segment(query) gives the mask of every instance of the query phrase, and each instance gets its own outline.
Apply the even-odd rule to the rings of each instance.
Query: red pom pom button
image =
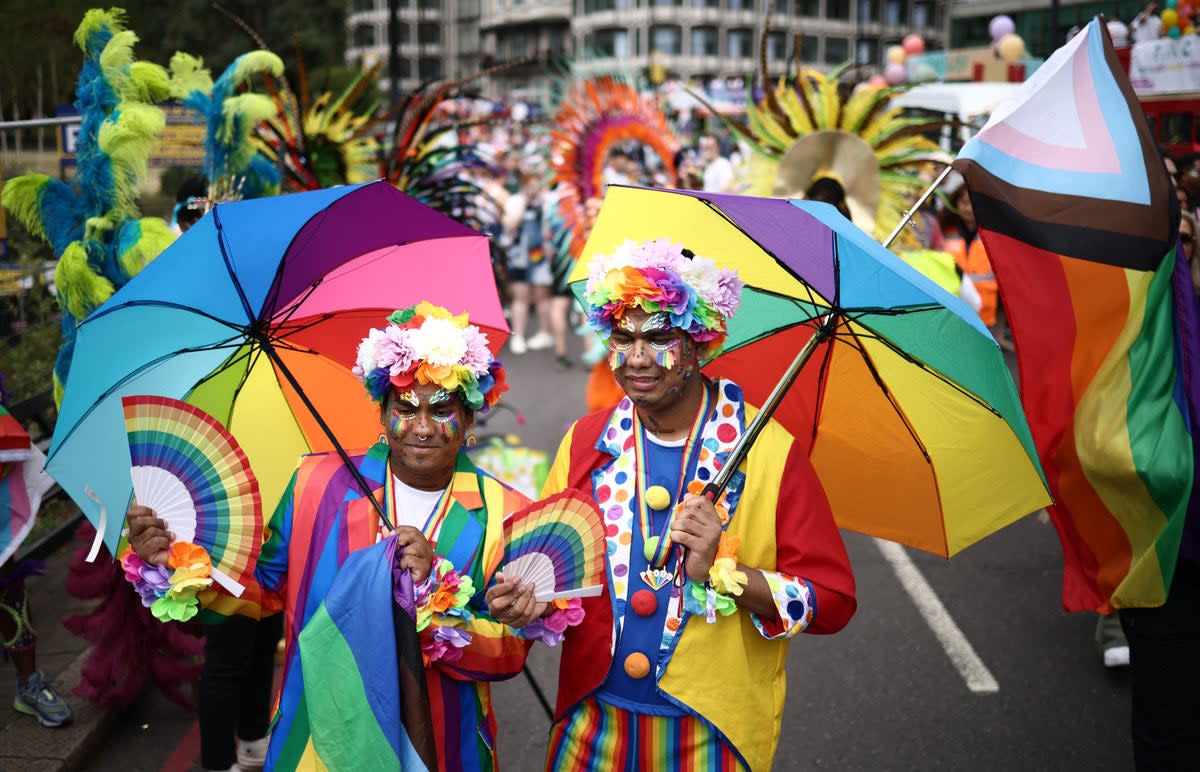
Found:
[[[643,617],[647,617],[652,615],[656,612],[658,603],[657,598],[653,592],[647,589],[642,589],[635,592],[631,599],[630,604],[634,612],[638,615]]]

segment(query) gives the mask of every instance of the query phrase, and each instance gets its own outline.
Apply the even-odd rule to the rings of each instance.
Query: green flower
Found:
[[[387,321],[397,325],[403,325],[410,321],[415,315],[414,307],[410,307],[405,309],[395,311],[387,317]]]
[[[180,621],[186,621],[195,616],[198,611],[199,605],[198,599],[194,596],[186,598],[178,598],[167,595],[153,602],[150,608],[154,616],[161,622]]]

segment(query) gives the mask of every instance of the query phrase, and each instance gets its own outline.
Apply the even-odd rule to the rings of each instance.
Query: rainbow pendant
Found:
[[[662,568],[648,569],[642,571],[639,575],[643,582],[656,591],[670,584],[674,578],[674,573]]]

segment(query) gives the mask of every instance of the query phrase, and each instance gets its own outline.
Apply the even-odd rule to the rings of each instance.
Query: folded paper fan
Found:
[[[508,517],[504,523],[504,556],[502,572],[506,578],[518,578],[533,584],[535,599],[541,603],[556,599],[593,596],[601,593],[605,580],[605,559],[606,545],[601,515],[592,500],[576,491],[569,490],[534,503]]]
[[[262,542],[263,523],[261,495],[247,457],[233,436],[213,417],[190,404],[169,398],[139,395],[122,398],[132,466],[131,473],[136,503],[153,509],[175,535],[175,542],[190,542],[208,551],[212,566],[212,579],[238,597],[252,574]]]

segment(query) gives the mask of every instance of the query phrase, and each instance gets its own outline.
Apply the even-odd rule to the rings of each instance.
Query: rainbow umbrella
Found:
[[[637,241],[664,237],[725,267],[736,268],[746,285],[722,355],[706,366],[707,373],[737,381],[752,405],[776,404],[773,417],[799,439],[809,442],[810,456],[840,526],[901,543],[947,557],[1050,502],[1028,426],[1000,348],[971,309],[878,244],[825,203],[611,186],[581,259],[570,278],[574,290],[582,295],[592,254],[607,254],[628,238]],[[724,469],[731,473],[739,463],[733,457]],[[753,442],[754,422],[745,431]]]
[[[509,334],[492,276],[487,238],[380,182],[218,205],[79,325],[75,353],[46,468],[93,522],[114,555],[132,490],[121,397],[145,394],[181,399],[216,417],[232,432],[250,459],[268,515],[280,496],[303,453],[369,446],[380,434],[379,414],[352,373],[358,341],[392,311],[426,300],[463,313],[488,334],[492,351],[498,351]]]

